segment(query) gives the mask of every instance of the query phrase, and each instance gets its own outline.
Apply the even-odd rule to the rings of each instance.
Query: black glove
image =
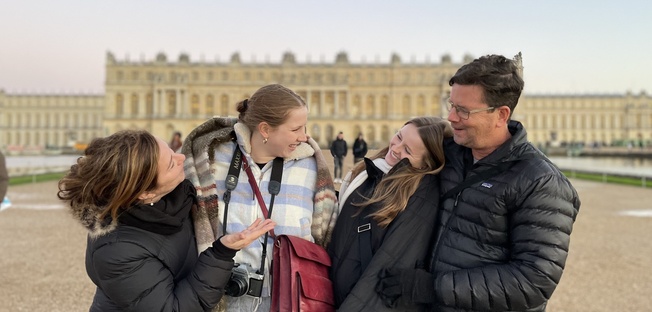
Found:
[[[408,302],[425,304],[434,302],[434,276],[423,269],[401,269],[387,268],[379,271],[379,281],[375,289],[378,294],[385,305],[390,308],[396,308],[400,298],[404,301]]]

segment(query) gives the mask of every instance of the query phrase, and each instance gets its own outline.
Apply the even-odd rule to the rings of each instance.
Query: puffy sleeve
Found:
[[[207,310],[217,305],[223,294],[223,289],[229,279],[233,265],[232,255],[222,252],[224,248],[217,240],[214,246],[201,253],[195,265],[187,275],[176,281],[169,269],[154,255],[145,248],[133,242],[117,242],[101,246],[92,254],[89,262],[96,273],[96,283],[106,296],[124,311],[202,311]]]

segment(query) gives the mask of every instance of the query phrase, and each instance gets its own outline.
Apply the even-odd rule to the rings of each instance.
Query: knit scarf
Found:
[[[207,121],[196,128],[186,137],[181,151],[186,157],[184,164],[186,179],[190,180],[197,191],[198,207],[193,212],[193,216],[198,247],[209,245],[218,238],[217,235],[222,232],[219,228],[219,218],[223,212],[218,204],[218,196],[215,181],[210,168],[214,161],[215,148],[221,144],[232,140],[231,134],[237,121],[236,118],[215,117]],[[311,233],[316,243],[324,247],[329,243],[332,230],[337,217],[337,200],[331,175],[319,146],[312,138],[307,141],[315,151],[314,156],[317,166],[317,176],[315,188],[313,217],[311,227]]]

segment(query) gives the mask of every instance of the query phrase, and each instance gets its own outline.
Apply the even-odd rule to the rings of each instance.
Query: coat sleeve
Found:
[[[419,311],[420,307],[403,301],[396,309],[389,308],[385,306],[375,289],[379,279],[378,275],[381,270],[387,268],[412,269],[425,266],[427,251],[426,247],[430,242],[433,233],[439,198],[438,192],[432,190],[438,190],[438,179],[433,175],[426,175],[414,195],[410,198],[404,211],[399,214],[389,227],[382,244],[378,250],[373,256],[368,266],[354,287],[339,308],[340,311]]]
[[[509,237],[508,254],[505,261],[468,269],[462,269],[438,273],[435,279],[436,300],[442,305],[464,309],[495,311],[511,310],[522,311],[543,305],[551,296],[560,280],[567,257],[572,227],[579,209],[580,202],[576,192],[568,180],[558,173],[553,173],[532,181],[512,181],[518,185],[528,185],[522,189],[515,189],[515,208],[509,212],[508,222],[511,228]]]
[[[192,271],[185,277],[175,282],[175,278],[163,263],[143,247],[130,242],[120,242],[102,246],[92,254],[92,261],[93,269],[97,272],[98,286],[115,304],[125,311],[203,311],[216,306],[223,294],[223,289],[229,279],[234,262],[217,258],[213,246],[201,253]]]

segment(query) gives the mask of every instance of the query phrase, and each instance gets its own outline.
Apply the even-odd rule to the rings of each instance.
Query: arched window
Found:
[[[419,95],[417,98],[416,115],[419,116],[425,116],[426,114],[426,109],[425,98],[423,95]]]
[[[168,115],[170,115],[171,116],[176,114],[177,112],[176,108],[177,102],[176,92],[168,92],[167,95]]]
[[[209,116],[209,117],[213,117],[215,114],[214,103],[214,99],[212,95],[207,95],[206,97],[205,110],[205,114]]]
[[[153,97],[152,93],[148,93],[146,96],[146,103],[145,112],[147,116],[151,116],[153,113]]]
[[[361,100],[359,95],[355,95],[353,99],[353,101],[351,109],[351,115],[355,117],[360,117],[361,111]]]
[[[197,116],[199,113],[199,96],[195,94],[194,93],[191,97],[191,115],[193,116]]]
[[[117,116],[121,116],[123,114],[124,108],[124,101],[123,96],[121,93],[116,94],[115,110]]]
[[[375,107],[375,96],[370,94],[370,95],[367,96],[367,99],[364,111],[364,114],[369,116],[376,112]]]
[[[229,99],[228,95],[224,94],[221,97],[221,107],[220,114],[223,116],[228,116],[230,110],[229,107]]]
[[[383,95],[381,98],[380,109],[380,116],[384,118],[390,117],[389,116],[389,98],[387,95]]]
[[[321,138],[321,129],[318,124],[313,124],[310,130],[310,135],[316,142],[320,142]]]
[[[138,95],[135,93],[134,92],[131,96],[131,116],[134,117],[138,115]]]

